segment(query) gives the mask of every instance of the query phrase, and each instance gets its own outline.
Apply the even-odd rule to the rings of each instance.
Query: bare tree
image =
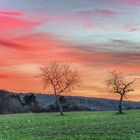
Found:
[[[114,71],[110,73],[110,77],[108,77],[108,79],[106,81],[107,86],[112,90],[112,92],[120,96],[118,110],[119,108],[119,113],[122,113],[122,104],[124,97],[126,97],[128,93],[129,92],[134,91],[134,87],[132,86],[135,81],[136,80],[129,81],[131,82],[126,81],[124,76],[119,72]]]
[[[42,72],[42,74],[41,76],[46,86],[50,86],[52,89],[56,98],[56,101],[58,105],[60,112],[61,115],[63,115],[63,111],[62,104],[61,104],[59,99],[60,95],[62,95],[64,92],[65,94],[71,92],[72,90],[73,89],[78,85],[79,81],[79,77],[77,71],[73,71],[70,66],[70,65],[58,62],[55,62],[48,65],[49,66],[43,67],[41,68]]]

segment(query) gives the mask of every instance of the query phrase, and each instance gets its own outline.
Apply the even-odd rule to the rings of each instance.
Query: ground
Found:
[[[49,113],[31,114],[27,114],[5,115],[1,115],[0,118],[0,140],[140,140],[140,111],[138,110],[134,110],[130,111],[125,111],[125,115],[115,115],[115,112],[110,111],[106,112],[73,112],[65,113],[65,116],[61,116],[57,113]]]

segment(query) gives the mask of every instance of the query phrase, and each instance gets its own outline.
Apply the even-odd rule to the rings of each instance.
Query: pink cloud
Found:
[[[16,28],[23,27],[31,27],[37,24],[31,22],[16,18],[12,17],[0,16],[0,30],[3,31]]]
[[[24,14],[22,12],[12,11],[0,11],[0,15],[11,16],[23,16]]]
[[[2,46],[8,48],[19,50],[28,50],[32,48],[28,47],[30,45],[25,45],[12,40],[0,40],[0,46]]]
[[[9,10],[11,11],[6,10],[8,11],[0,11],[0,29],[2,33],[3,31],[3,34],[8,31],[13,30],[24,29],[22,30],[26,29],[24,28],[33,29],[31,28],[41,24],[39,20],[34,20],[30,17],[31,18],[27,17],[31,14],[30,13],[26,14],[28,13],[25,14],[25,12],[13,10],[14,11]],[[13,33],[16,34],[17,34],[17,32]]]
[[[83,24],[83,28],[88,29],[94,29],[98,26],[94,23],[92,22],[87,22]]]
[[[140,31],[140,28],[135,27],[128,25],[124,25],[124,30],[128,32],[133,32]]]
[[[110,10],[105,10],[107,9],[103,10],[98,10],[97,13],[98,13],[105,16],[111,16],[119,14],[118,13],[114,11]]]
[[[82,26],[84,29],[93,30],[98,28],[103,29],[104,29],[104,25],[103,27],[101,24],[91,21],[84,21],[82,25]]]
[[[140,0],[124,0],[131,5],[140,6]]]
[[[112,10],[106,9],[101,9],[97,10],[91,10],[79,11],[78,14],[82,16],[86,16],[84,17],[89,16],[93,16],[97,15],[106,16],[111,16],[119,14],[118,12]]]

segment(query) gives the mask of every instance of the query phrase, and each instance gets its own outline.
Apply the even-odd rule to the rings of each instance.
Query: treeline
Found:
[[[18,113],[35,112],[46,112],[53,111],[57,110],[55,108],[54,105],[50,105],[50,107],[51,109],[47,108],[43,108],[38,102],[36,98],[35,94],[31,93],[25,94],[20,94],[22,95],[19,94],[11,93],[7,91],[3,90],[0,90],[0,114]],[[51,110],[53,109],[51,108],[55,109],[55,110]]]
[[[0,114],[20,113],[29,113],[34,112],[32,113],[47,112],[59,112],[59,108],[56,101],[55,102],[55,97],[52,95],[35,94],[31,93],[24,94],[20,93],[12,93],[4,90],[0,90]],[[117,110],[118,108],[118,101],[116,100],[103,99],[93,98],[80,97],[72,96],[60,96],[59,99],[60,103],[61,102],[64,111],[91,111],[110,110]],[[123,109],[140,109],[140,102],[124,102],[123,105]]]
[[[36,94],[32,93],[23,94],[17,93],[19,94],[14,93],[10,93],[10,92],[4,90],[0,90],[0,114],[20,113],[29,113],[31,112],[35,113],[44,112],[57,112],[59,111],[59,107],[57,103],[57,101],[55,101],[52,103],[49,102],[46,107],[39,103],[39,101],[37,99]],[[79,107],[68,101],[67,103],[67,100],[65,96],[61,96],[60,95],[59,100],[63,106],[65,112],[66,111],[74,111],[87,110],[91,110],[91,109],[84,107]]]

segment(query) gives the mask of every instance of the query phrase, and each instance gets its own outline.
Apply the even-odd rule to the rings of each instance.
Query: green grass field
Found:
[[[0,140],[95,140],[140,140],[140,111],[138,110],[134,110],[132,111],[125,111],[126,115],[114,115],[115,112],[73,112],[65,113],[65,116],[61,116],[60,117],[58,113],[50,113],[32,114],[28,114],[6,115],[1,115],[0,118]]]

